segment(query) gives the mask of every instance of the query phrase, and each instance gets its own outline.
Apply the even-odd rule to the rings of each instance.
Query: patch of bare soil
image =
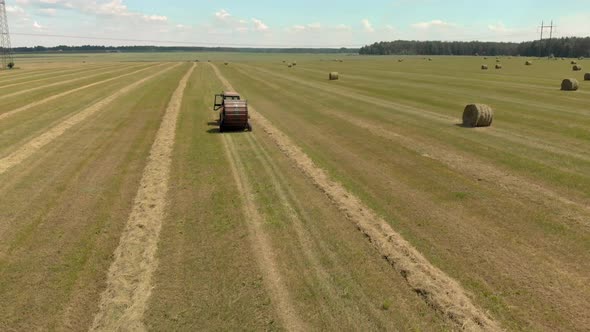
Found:
[[[125,229],[121,237],[119,245],[114,254],[114,260],[109,270],[106,290],[102,294],[98,313],[95,317],[91,331],[144,330],[143,317],[152,288],[151,278],[157,266],[156,255],[160,231],[165,214],[172,153],[175,139],[177,120],[185,89],[189,79],[196,65],[194,64],[181,80],[169,103],[151,150],[147,165],[144,170],[137,195]],[[155,74],[143,80],[144,81],[159,74]]]

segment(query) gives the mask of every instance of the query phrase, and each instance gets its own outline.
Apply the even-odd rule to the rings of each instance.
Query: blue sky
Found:
[[[275,46],[286,47],[309,46],[358,46],[382,40],[407,39],[522,41],[538,38],[538,27],[542,20],[549,21],[553,19],[557,26],[555,36],[590,35],[590,0],[570,0],[566,2],[523,0],[519,1],[441,0],[367,0],[363,1],[305,0],[282,2],[266,0],[253,1],[173,0],[7,0],[8,15],[14,46],[70,44],[146,44],[135,40],[152,40],[150,44],[171,45],[177,43],[228,46]],[[128,39],[128,41],[100,40],[93,38],[109,38]],[[77,36],[86,38],[54,37],[56,36]]]

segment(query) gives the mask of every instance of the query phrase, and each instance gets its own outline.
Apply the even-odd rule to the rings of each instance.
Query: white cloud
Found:
[[[450,28],[455,27],[458,25],[440,20],[436,19],[438,20],[434,20],[427,22],[421,22],[413,24],[412,25],[413,28],[425,30],[435,28]]]
[[[367,19],[363,19],[361,22],[362,25],[365,32],[367,32],[371,33],[375,32],[375,28],[372,26],[371,22]]]
[[[269,27],[259,19],[253,18],[252,21],[254,23],[254,27],[255,31],[259,31],[261,32],[268,31],[269,29]]]
[[[215,13],[215,17],[220,20],[224,21],[229,19],[233,16],[230,14],[225,9],[221,9],[221,10]]]
[[[43,30],[45,27],[41,25],[41,24],[36,21],[34,21],[33,26],[34,29],[40,31],[38,30]]]

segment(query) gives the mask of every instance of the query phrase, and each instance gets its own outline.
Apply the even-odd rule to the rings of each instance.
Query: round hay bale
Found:
[[[584,76],[584,80],[586,81],[590,81],[590,73],[586,73]]]
[[[487,60],[489,58],[485,57],[484,56],[484,60]]]
[[[339,80],[339,73],[337,72],[330,72],[329,75],[329,80]]]
[[[574,70],[572,71],[581,71],[582,69],[583,68],[579,65],[574,65],[572,69]]]
[[[404,61],[403,59],[398,59],[398,63],[399,61],[400,63]]]
[[[579,61],[586,59],[582,56],[580,56],[578,60],[581,60]]]
[[[288,67],[291,68],[294,66],[292,64],[288,64]]]
[[[488,70],[488,66],[486,65],[482,65],[481,68],[483,70]]]
[[[495,69],[501,69],[504,67],[500,64],[496,64],[495,67]]]
[[[490,106],[482,104],[470,104],[465,107],[463,115],[463,126],[468,127],[490,127],[493,121],[494,111]]]
[[[433,59],[432,58],[428,58],[428,61],[433,61]]]
[[[571,61],[572,66],[573,65],[576,65],[578,63],[575,61]]]
[[[297,64],[297,62],[293,62],[292,65],[292,66],[296,66]]]
[[[526,60],[525,65],[530,66],[533,64],[532,61],[527,61]]]
[[[226,66],[230,64],[227,62],[225,62],[224,65],[226,65]]]
[[[496,59],[496,62],[499,63],[502,61],[500,59]]]
[[[572,78],[568,79],[565,79],[562,81],[561,88],[562,91],[577,91],[579,87],[579,84],[577,80]]]

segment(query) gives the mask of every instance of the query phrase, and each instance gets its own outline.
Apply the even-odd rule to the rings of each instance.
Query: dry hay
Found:
[[[329,80],[339,80],[339,73],[337,72],[330,72],[329,75]]]
[[[526,60],[525,65],[530,66],[533,64],[532,61],[527,61]]]
[[[481,68],[483,70],[488,70],[488,66],[486,65],[482,65]]]
[[[500,64],[496,64],[495,67],[495,69],[501,69],[504,67]]]
[[[590,73],[586,73],[584,76],[584,80],[586,81],[590,81]]]
[[[579,84],[577,80],[572,78],[568,79],[565,79],[562,81],[561,88],[562,91],[577,91],[579,87]]]
[[[574,70],[572,71],[581,71],[582,69],[583,68],[579,65],[574,65],[572,69]]]
[[[463,115],[463,126],[468,127],[490,127],[493,121],[494,111],[490,106],[482,104],[470,104],[465,107]]]

